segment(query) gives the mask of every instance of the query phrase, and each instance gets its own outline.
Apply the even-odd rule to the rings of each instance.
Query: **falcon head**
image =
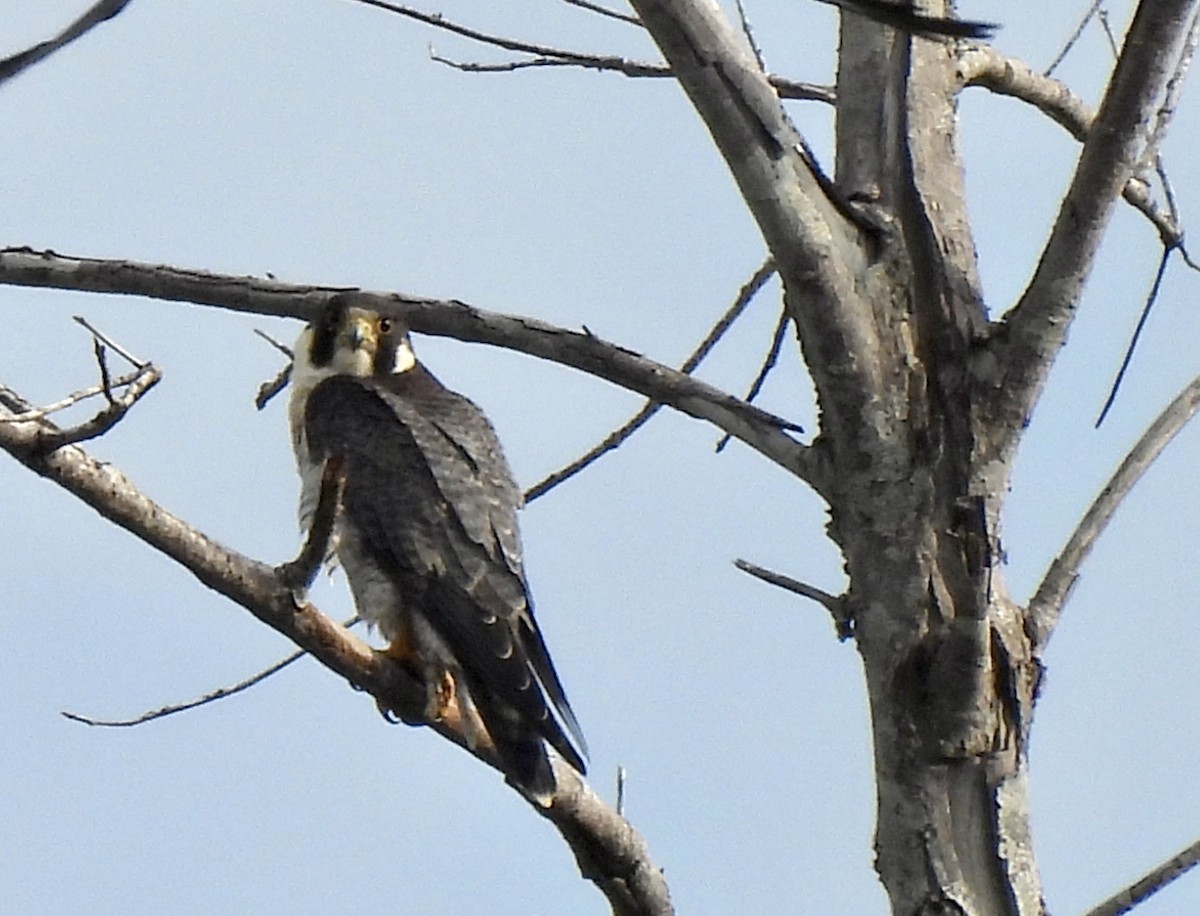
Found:
[[[335,298],[312,323],[306,326],[294,347],[293,383],[308,389],[326,376],[345,375],[359,377],[384,377],[405,372],[413,368],[416,362],[407,329],[402,322],[371,310],[346,306],[345,301]]]

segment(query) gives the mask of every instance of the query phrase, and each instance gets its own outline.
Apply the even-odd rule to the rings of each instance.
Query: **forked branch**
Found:
[[[957,74],[964,86],[980,86],[997,94],[1012,97],[1033,106],[1063,127],[1078,141],[1085,142],[1095,120],[1095,111],[1064,83],[1046,74],[1036,72],[1021,60],[1004,55],[992,46],[974,46],[960,57]],[[1164,245],[1175,247],[1183,241],[1183,230],[1172,213],[1164,210],[1154,201],[1147,183],[1139,176],[1133,174],[1120,191],[1124,200],[1144,215],[1156,229]]]
[[[440,13],[431,13],[383,0],[355,0],[361,3],[410,19],[467,39],[514,54],[527,55],[518,59],[489,64],[457,61],[431,51],[432,60],[465,72],[480,73],[508,72],[533,68],[574,67],[618,73],[630,78],[669,78],[674,76],[672,70],[663,64],[643,62],[608,54],[601,54],[524,41],[486,32],[448,19]],[[831,87],[808,83],[772,75],[769,80],[783,98],[834,103],[834,93]],[[606,11],[601,15],[609,15],[640,26],[640,20]],[[589,4],[585,7],[600,13],[599,8]]]
[[[525,492],[524,497],[527,504],[539,498],[566,480],[585,469],[605,454],[617,448],[653,417],[663,405],[651,400],[629,420],[611,433],[583,455],[536,483]],[[769,257],[742,287],[735,300],[696,349],[680,367],[681,373],[690,374],[697,368],[716,344],[748,306],[756,294],[775,272],[774,262]]]
[[[1000,361],[1006,367],[1003,382],[998,388],[999,412],[1005,417],[1012,448],[1039,395],[1053,361],[1063,343],[1119,193],[1126,187],[1145,151],[1148,139],[1146,130],[1178,66],[1180,50],[1199,0],[1141,0],[1102,103],[1085,142],[1073,177],[1033,277],[1019,301],[1006,318]]]

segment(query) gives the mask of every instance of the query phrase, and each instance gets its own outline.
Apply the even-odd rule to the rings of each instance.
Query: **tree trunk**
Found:
[[[832,534],[845,553],[855,634],[865,667],[872,713],[878,798],[877,867],[897,913],[1033,914],[1042,912],[1040,888],[1029,838],[1025,741],[1038,675],[1019,612],[1006,597],[1000,572],[999,519],[1010,472],[1006,430],[990,428],[976,410],[993,395],[973,364],[987,329],[956,144],[952,46],[882,32],[862,19],[845,21],[838,89],[838,186],[847,197],[870,200],[894,216],[891,302],[882,304],[884,348],[900,357],[889,380],[890,425],[861,430],[856,441],[837,447],[838,487],[831,500]]]
[[[692,0],[631,0],[725,157],[778,265],[789,311],[818,396],[821,426],[808,479],[830,505],[829,534],[842,550],[849,586],[843,602],[864,664],[871,708],[878,797],[877,866],[896,914],[1032,915],[1044,912],[1029,826],[1026,749],[1045,641],[1027,610],[1008,599],[1001,574],[1000,519],[1017,443],[1065,333],[1112,206],[1133,172],[1153,102],[1161,94],[1190,0],[1141,5],[1031,288],[1007,316],[989,319],[979,281],[956,141],[957,70],[964,45],[913,38],[853,15],[843,16],[837,90],[836,179],[830,182],[781,107],[757,61],[714,6]]]

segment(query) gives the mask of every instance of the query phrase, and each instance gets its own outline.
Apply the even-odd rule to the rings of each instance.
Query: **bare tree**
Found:
[[[422,11],[371,1],[380,7],[517,55],[493,65],[444,61],[470,71],[579,66],[677,82],[711,134],[767,247],[769,258],[737,300],[743,305],[774,271],[785,293],[777,344],[792,329],[816,393],[820,428],[803,433],[794,423],[690,377],[705,348],[679,372],[583,331],[412,294],[298,284],[18,248],[0,251],[0,283],[135,295],[308,319],[334,295],[403,317],[415,331],[504,347],[578,369],[645,396],[648,412],[593,454],[613,448],[660,404],[711,424],[810,486],[829,507],[829,535],[844,559],[848,585],[838,596],[744,560],[745,572],[823,605],[860,653],[868,689],[877,796],[876,867],[895,913],[1034,914],[1046,912],[1029,822],[1028,745],[1047,647],[1083,560],[1137,477],[1200,406],[1200,379],[1179,395],[1138,442],[1024,605],[1004,585],[1001,527],[1017,449],[1067,335],[1110,219],[1123,198],[1154,226],[1168,258],[1188,258],[1170,187],[1153,194],[1152,175],[1200,30],[1196,0],[1142,0],[1122,41],[1099,108],[1092,112],[1067,86],[977,42],[892,30],[844,5],[836,86],[820,87],[768,74],[746,23],[701,0],[629,0],[634,14],[578,3],[650,34],[664,62],[644,63],[492,35]],[[228,550],[147,500],[115,469],[85,454],[78,443],[109,430],[158,379],[152,365],[129,355],[132,374],[114,379],[105,355],[114,344],[96,338],[104,407],[92,420],[64,430],[12,391],[0,390],[0,445],[38,474],[48,477],[180,563],[355,685],[413,720],[422,718],[420,685],[290,591],[271,567]],[[969,85],[1017,97],[1067,128],[1082,145],[1027,286],[1012,304],[988,303],[979,278],[956,127],[957,97]],[[666,883],[634,828],[565,767],[549,817],[617,913],[672,913]],[[833,171],[827,175],[781,100],[788,98],[832,103],[837,116]],[[1095,912],[1120,912],[1198,861],[1194,846]],[[61,45],[117,12],[122,5],[63,33]],[[57,49],[49,46],[0,71],[13,74]],[[537,495],[588,464],[585,460],[532,491]],[[452,741],[466,742],[442,723],[428,722]]]

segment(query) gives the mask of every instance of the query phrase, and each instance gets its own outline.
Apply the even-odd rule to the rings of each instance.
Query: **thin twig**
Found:
[[[562,51],[559,57],[532,57],[527,59],[489,63],[454,60],[438,53],[431,47],[429,52],[431,60],[461,72],[472,73],[501,73],[540,68],[569,67],[615,72],[631,78],[671,78],[674,74],[667,66],[602,55],[594,55],[573,51]],[[783,100],[816,101],[832,105],[837,100],[834,87],[794,80],[776,75],[768,75],[767,79]]]
[[[1121,916],[1193,868],[1200,860],[1200,841],[1197,841],[1153,869],[1137,881],[1086,913],[1085,916]]]
[[[227,686],[216,689],[199,697],[185,702],[170,704],[143,713],[133,718],[108,720],[100,719],[66,711],[60,713],[64,718],[91,726],[119,728],[135,726],[193,709],[236,695],[258,684],[286,668],[309,653],[304,650],[298,650],[248,678]],[[340,625],[348,629],[359,622],[360,618],[356,615]]]
[[[752,51],[760,69],[765,73],[767,69],[764,57],[761,48],[755,38],[743,0],[736,0],[736,7],[742,32],[749,46]]]
[[[1181,391],[1150,425],[1130,451],[1085,514],[1059,554],[1050,565],[1029,604],[1028,612],[1029,628],[1035,651],[1042,651],[1053,632],[1066,601],[1080,574],[1079,569],[1123,500],[1151,464],[1200,408],[1200,375]]]
[[[1101,426],[1114,402],[1152,308],[1157,299],[1173,248],[1164,246],[1157,271],[1150,290],[1147,296],[1120,366],[1101,411],[1095,423],[1094,429]]]
[[[616,774],[616,810],[619,815],[624,816],[626,781],[626,769],[622,766],[618,766]]]
[[[93,338],[93,351],[97,362],[101,380],[101,388],[105,398],[110,406],[115,406],[116,402],[113,393],[112,381],[107,362],[107,351],[105,345],[97,338]]]
[[[770,372],[777,363],[786,334],[789,321],[788,309],[784,308],[777,323],[768,352],[758,373],[752,383],[746,397],[748,403],[753,402],[761,391]],[[715,450],[719,453],[727,446],[731,438],[728,434],[724,434],[718,441]]]
[[[734,564],[738,569],[763,581],[819,603],[830,613],[833,618],[839,639],[844,640],[850,637],[853,631],[852,619],[848,613],[843,597],[831,595],[823,590],[782,574],[767,569],[742,559],[735,559]]]
[[[663,406],[661,402],[649,401],[632,418],[579,458],[544,478],[526,491],[525,500],[527,504],[539,498],[553,488],[581,471],[603,455],[619,446],[658,412]],[[688,375],[695,370],[750,303],[758,292],[775,273],[774,262],[769,256],[741,288],[734,301],[695,350],[681,366],[680,371]]]
[[[1101,9],[1098,13],[1098,20],[1109,43],[1111,52],[1114,58],[1117,58],[1119,54],[1119,44],[1111,26],[1107,10]]]
[[[1176,110],[1186,81],[1186,77],[1200,40],[1200,12],[1197,12],[1193,17],[1178,58],[1174,72],[1167,83],[1163,101],[1156,111],[1154,124],[1138,164],[1135,168],[1135,174],[1143,171],[1152,166],[1165,139]]]
[[[624,22],[642,28],[642,23],[636,15],[625,13],[585,0],[562,0],[567,4],[581,8],[605,17]]]
[[[152,364],[148,363],[141,367],[132,381],[126,385],[124,393],[118,397],[109,397],[110,403],[90,419],[75,426],[60,429],[56,427],[43,430],[38,441],[38,448],[46,453],[70,444],[75,444],[103,435],[113,428],[143,396],[161,380],[163,374]],[[43,418],[42,423],[49,424]]]
[[[294,358],[294,353],[292,348],[281,342],[268,333],[256,328],[252,332],[270,345],[283,354],[290,360]]]
[[[582,66],[577,60],[541,57],[490,63],[485,63],[474,61],[459,61],[440,55],[431,44],[427,52],[431,61],[465,73],[499,73],[514,72],[526,69],[564,67]]]
[[[258,329],[254,329],[254,333],[277,350],[286,355],[289,361],[273,378],[261,384],[258,388],[254,402],[257,409],[262,411],[271,400],[283,390],[289,384],[294,355],[292,348],[280,342],[270,335]]]
[[[1161,154],[1155,156],[1155,172],[1161,184],[1164,199],[1173,222],[1179,224],[1181,220],[1176,196]]]
[[[119,344],[101,332],[81,316],[73,316],[73,320],[83,327],[98,341],[114,351],[128,362],[137,370],[147,365],[148,361],[140,360]]]
[[[37,44],[17,54],[0,61],[0,83],[11,78],[54,53],[82,36],[99,24],[116,16],[126,7],[130,0],[99,0],[55,37]]]
[[[102,435],[114,427],[141,397],[161,380],[161,372],[151,363],[139,360],[80,316],[74,316],[74,320],[87,329],[92,336],[94,353],[100,376],[100,384],[91,389],[75,393],[53,404],[37,409],[18,409],[15,416],[0,417],[0,424],[36,422],[41,426],[37,449],[44,453]],[[87,421],[72,427],[61,428],[45,419],[50,413],[76,403],[95,394],[103,394],[108,404]],[[108,367],[107,350],[112,349],[136,367],[135,373],[114,380]],[[114,391],[122,388],[124,392],[118,397]],[[14,401],[7,404],[12,410]]]
[[[597,55],[554,48],[551,53],[532,56],[526,59],[493,63],[467,62],[459,61],[443,56],[430,45],[429,54],[431,60],[463,72],[479,73],[511,72],[523,69],[554,67],[573,67],[614,72],[633,78],[668,78],[672,75],[669,69],[661,64],[652,64],[609,55]]]
[[[1043,75],[1047,77],[1052,75],[1078,41],[1087,25],[1097,13],[1104,0],[1094,0],[1093,4],[1081,19],[1073,33],[1048,67],[1043,71]]]
[[[568,57],[568,53],[552,47],[526,42],[503,36],[491,34],[447,19],[439,13],[429,13],[406,6],[381,0],[352,0],[358,3],[376,8],[444,30],[478,42],[500,48],[511,52],[548,57]]]
[[[0,423],[18,423],[38,420],[88,399],[103,394],[104,390],[102,385],[97,385],[74,392],[60,400],[37,408],[32,408],[10,416],[0,416]],[[140,373],[134,372],[111,380],[112,389],[119,389],[128,385],[137,379]]]
[[[1186,265],[1195,271],[1200,272],[1200,263],[1193,259],[1184,243],[1181,241],[1177,247]]]

